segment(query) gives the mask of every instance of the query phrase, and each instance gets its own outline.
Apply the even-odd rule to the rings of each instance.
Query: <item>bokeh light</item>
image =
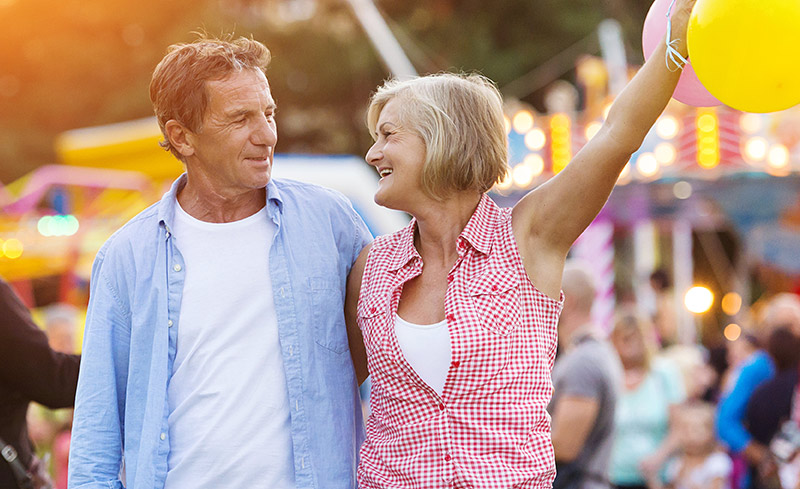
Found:
[[[760,114],[750,113],[744,113],[740,116],[739,123],[740,127],[743,132],[747,134],[754,134],[762,129],[762,122]]]
[[[658,163],[664,166],[668,166],[675,162],[677,155],[677,151],[674,145],[670,143],[666,142],[662,142],[656,146],[654,150],[654,154]]]
[[[691,312],[697,314],[701,314],[707,312],[711,307],[713,303],[714,297],[713,293],[707,288],[703,286],[694,286],[687,291],[684,298],[684,302],[687,309]]]
[[[656,126],[656,134],[663,139],[669,140],[675,138],[679,131],[679,123],[675,117],[668,115],[662,115],[658,120]]]
[[[23,253],[24,249],[23,245],[21,241],[15,238],[12,238],[5,241],[2,246],[2,250],[4,255],[8,258],[13,260],[19,258]]]
[[[765,138],[759,137],[755,137],[750,139],[746,142],[744,156],[751,161],[762,161],[766,157],[768,150],[768,144]]]
[[[598,133],[602,126],[602,123],[598,121],[593,121],[586,126],[585,131],[585,136],[587,141],[590,140]]]
[[[679,181],[674,184],[673,189],[673,193],[676,198],[683,200],[690,198],[693,192],[692,186],[689,182],[683,181]]]
[[[742,332],[741,328],[738,324],[732,323],[726,326],[723,331],[724,337],[729,341],[734,341],[738,340]]]
[[[659,163],[656,158],[652,153],[644,153],[639,155],[636,161],[636,168],[640,174],[646,177],[651,177],[657,174],[660,168]]]
[[[785,169],[789,163],[789,152],[786,146],[779,144],[775,144],[770,149],[767,158],[767,162],[770,167],[777,169]]]
[[[530,111],[526,110],[519,110],[514,116],[512,121],[512,125],[515,131],[520,134],[525,134],[533,127],[534,123],[534,119],[533,115]]]
[[[724,313],[730,316],[734,316],[740,311],[742,304],[742,297],[738,293],[734,292],[727,292],[723,297],[721,301],[721,306]]]
[[[546,136],[543,130],[538,128],[532,128],[525,136],[524,141],[527,148],[532,151],[539,151],[545,146],[546,142]]]

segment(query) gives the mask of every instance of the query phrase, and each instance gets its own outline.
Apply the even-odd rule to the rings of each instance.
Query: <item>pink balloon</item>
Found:
[[[722,105],[722,103],[709,93],[707,89],[702,85],[689,61],[684,68],[681,76],[672,97],[685,104],[697,107],[706,107]],[[666,15],[672,0],[655,0],[650,9],[644,22],[642,40],[643,49],[645,60],[649,58],[666,35],[667,21]]]

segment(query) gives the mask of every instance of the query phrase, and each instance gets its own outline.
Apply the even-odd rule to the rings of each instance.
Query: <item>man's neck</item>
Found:
[[[182,209],[191,216],[199,220],[214,223],[222,223],[238,221],[254,214],[263,208],[266,202],[266,189],[262,188],[229,195],[209,189],[196,187],[187,182],[185,187],[178,192],[177,200]]]

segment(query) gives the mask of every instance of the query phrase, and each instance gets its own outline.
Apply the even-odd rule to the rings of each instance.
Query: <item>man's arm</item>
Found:
[[[3,384],[12,388],[26,398],[52,408],[71,407],[74,402],[79,368],[80,356],[56,352],[50,348],[46,334],[34,323],[28,310],[8,284],[0,279],[0,320],[2,324],[0,331],[0,356],[4,365],[0,369],[0,378]]]
[[[357,322],[357,306],[360,293],[361,283],[366,260],[371,244],[369,244],[361,251],[348,276],[347,287],[345,302],[345,317],[347,328],[349,346],[356,374],[358,384],[361,385],[369,374],[367,369],[366,352],[361,332]]]
[[[128,370],[130,338],[130,311],[124,307],[107,278],[100,272],[102,268],[102,257],[98,256],[94,266],[91,281],[91,295],[84,336],[82,364],[79,376],[69,458],[69,489],[96,489],[123,488],[119,478],[123,449],[123,409]]]
[[[559,398],[552,416],[552,441],[555,454],[555,458],[558,463],[569,463],[576,459],[584,445],[599,412],[599,403],[596,398],[573,395],[564,395]]]

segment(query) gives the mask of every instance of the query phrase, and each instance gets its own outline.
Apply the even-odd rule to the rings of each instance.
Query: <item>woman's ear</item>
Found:
[[[184,157],[191,156],[194,152],[194,148],[192,142],[191,131],[175,120],[171,119],[165,123],[165,133],[171,145]]]

